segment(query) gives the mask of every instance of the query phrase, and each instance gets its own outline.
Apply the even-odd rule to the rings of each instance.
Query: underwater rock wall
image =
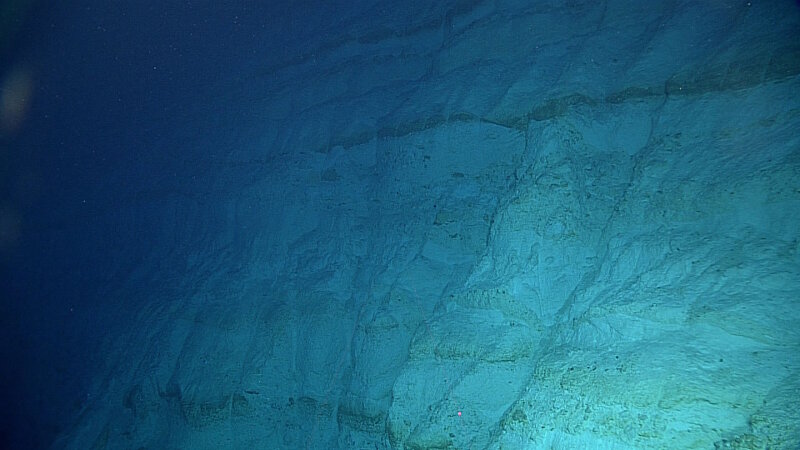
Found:
[[[68,448],[262,448],[501,448],[792,448],[800,439],[800,417],[792,406],[799,390],[800,240],[795,224],[800,220],[800,104],[796,98],[800,68],[799,13],[778,2],[632,2],[476,2],[450,2],[397,24],[390,13],[357,15],[342,33],[297,59],[263,69],[248,61],[249,74],[220,86],[209,113],[239,126],[198,213],[171,230],[192,229],[204,245],[176,249],[187,266],[178,289],[149,288],[127,335],[108,342],[109,363],[78,426],[59,443]],[[197,217],[214,217],[213,226],[195,222]]]

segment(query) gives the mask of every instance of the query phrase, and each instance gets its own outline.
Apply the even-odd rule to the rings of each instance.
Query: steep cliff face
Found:
[[[488,448],[795,448],[800,440],[800,414],[794,404],[800,391],[800,106],[800,13],[790,2],[690,1],[489,2],[467,1],[372,6],[347,11],[324,25],[326,33],[289,57],[263,65],[249,60],[236,78],[220,84],[197,111],[198,121],[219,125],[182,144],[225,142],[224,157],[193,162],[214,181],[202,192],[152,194],[164,225],[154,242],[169,243],[170,260],[185,266],[181,280],[157,285],[157,267],[139,267],[116,293],[138,305],[132,328],[107,342],[108,362],[78,425],[57,443],[67,448],[380,448],[409,449]]]

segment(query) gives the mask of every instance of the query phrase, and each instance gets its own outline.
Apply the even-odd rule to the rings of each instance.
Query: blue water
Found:
[[[135,224],[107,212],[112,208],[148,208],[146,198],[135,198],[134,190],[193,189],[208,182],[200,172],[186,179],[184,161],[198,159],[193,153],[209,149],[170,144],[172,128],[187,128],[183,115],[190,106],[202,102],[207,88],[247,58],[271,58],[270,45],[247,37],[269,17],[279,13],[276,7],[235,2],[214,6],[162,1],[112,2],[83,0],[71,2],[5,2],[13,12],[12,26],[3,34],[2,75],[20,71],[30,82],[29,104],[22,123],[2,136],[2,174],[0,192],[5,238],[0,249],[0,275],[2,342],[0,448],[45,448],[58,432],[71,422],[87,400],[88,375],[102,362],[96,346],[127,319],[125,299],[103,297],[110,287],[139,263],[162,257],[149,240],[149,229],[159,226],[157,210],[151,216],[139,215]],[[164,261],[159,270],[166,279],[179,269]],[[212,140],[215,131],[206,124],[198,124]]]

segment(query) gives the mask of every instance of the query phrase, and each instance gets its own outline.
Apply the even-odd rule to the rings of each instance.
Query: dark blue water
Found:
[[[156,204],[151,214],[125,215],[133,207],[148,210],[148,200],[140,192],[194,188],[208,182],[207,174],[185,166],[201,151],[208,157],[209,147],[181,146],[174,130],[201,130],[213,141],[215,133],[208,123],[192,124],[186,117],[218,81],[231,76],[236,66],[255,59],[266,65],[292,56],[291,36],[302,36],[303,30],[292,22],[303,13],[272,2],[217,2],[163,1],[113,2],[84,0],[71,2],[3,2],[8,17],[2,30],[0,75],[5,79],[4,89],[18,89],[25,98],[23,113],[2,133],[0,157],[0,235],[0,312],[2,364],[0,371],[0,448],[44,448],[75,416],[87,399],[88,375],[104,362],[97,350],[112,332],[126,323],[131,301],[107,295],[138,263],[164,258],[149,231],[161,225]],[[167,280],[180,271],[165,258],[159,266],[159,276]]]

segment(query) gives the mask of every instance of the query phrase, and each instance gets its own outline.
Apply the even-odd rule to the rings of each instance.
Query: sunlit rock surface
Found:
[[[113,295],[133,298],[132,327],[106,339],[107,368],[98,375],[79,424],[56,443],[65,448],[539,449],[796,448],[800,441],[800,133],[800,13],[792,1],[614,1],[459,1],[341,6],[339,20],[322,20],[330,11],[310,11],[308,38],[277,62],[247,61],[196,106],[193,120],[208,124],[211,140],[198,130],[174,132],[181,145],[214,146],[226,156],[193,163],[216,180],[201,190],[148,193],[163,217],[163,233],[152,237],[152,248],[184,266],[181,280],[160,280],[157,257],[144,262]]]

